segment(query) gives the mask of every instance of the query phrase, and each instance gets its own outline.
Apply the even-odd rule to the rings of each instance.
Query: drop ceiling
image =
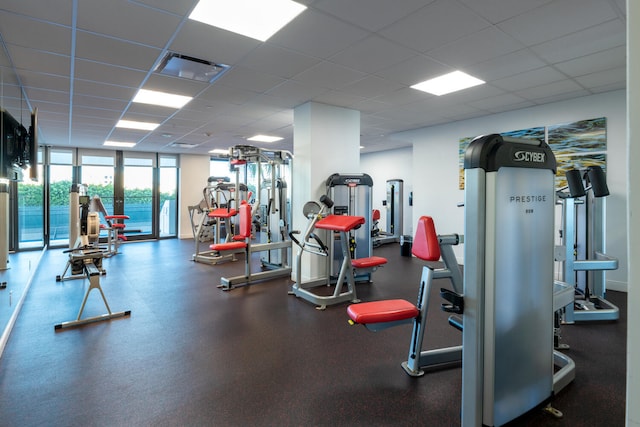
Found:
[[[3,0],[0,6],[0,99],[2,107],[26,123],[25,111],[38,107],[41,145],[100,148],[106,139],[136,141],[135,151],[200,154],[242,143],[257,133],[283,137],[269,148],[293,150],[293,108],[310,101],[360,110],[363,153],[399,148],[408,143],[392,136],[398,132],[626,88],[626,21],[624,0],[297,0],[309,8],[265,43],[187,19],[198,0]],[[158,74],[154,71],[168,51],[231,67],[212,84]],[[409,88],[412,84],[458,69],[484,80],[486,84],[439,97]],[[194,100],[179,110],[130,103],[141,87],[192,96]],[[115,128],[119,119],[161,123],[154,132]]]

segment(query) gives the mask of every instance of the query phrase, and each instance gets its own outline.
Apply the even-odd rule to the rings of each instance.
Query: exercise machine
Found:
[[[609,193],[604,173],[599,166],[592,166],[583,171],[575,169],[566,172],[567,187],[556,192],[559,201],[562,205],[562,227],[561,231],[562,243],[557,252],[556,261],[562,262],[562,280],[575,288],[575,303],[565,308],[563,319],[566,324],[580,321],[615,320],[619,319],[619,308],[606,299],[606,285],[604,271],[618,269],[618,259],[604,253],[604,199]]]
[[[195,251],[192,257],[193,261],[210,264],[216,264],[226,261],[235,261],[237,252],[226,251],[223,255],[210,248],[211,246],[232,241],[234,233],[234,219],[238,213],[238,206],[240,201],[245,200],[248,196],[248,191],[246,185],[241,183],[231,183],[228,177],[212,177],[208,178],[207,186],[203,190],[203,197],[199,204],[188,207],[190,221],[194,237]],[[203,248],[204,243],[207,247]]]
[[[326,193],[333,202],[332,214],[339,215],[359,216],[364,218],[364,222],[361,227],[350,230],[347,235],[349,248],[352,259],[362,259],[371,257],[373,253],[373,245],[371,233],[372,227],[372,192],[373,180],[368,174],[346,174],[334,173],[326,180]],[[337,279],[343,260],[340,239],[338,239],[338,232],[334,232],[333,244],[329,245],[330,254],[329,258],[330,272],[333,279]],[[371,281],[371,274],[359,271],[355,278],[356,281]]]
[[[428,265],[423,265],[417,301],[415,305],[405,300],[397,299],[368,302],[350,305],[347,310],[352,325],[361,324],[370,330],[375,332],[402,324],[413,323],[408,359],[401,364],[406,373],[415,377],[424,375],[424,368],[462,362],[462,346],[422,351],[432,283],[434,279],[448,278],[452,285],[452,291],[444,288],[440,290],[441,295],[451,301],[445,308],[453,314],[449,317],[449,323],[457,329],[462,329],[462,320],[459,316],[463,309],[463,301],[459,296],[463,290],[463,278],[453,250],[453,246],[463,243],[463,237],[457,234],[437,235],[432,217],[422,216],[418,222],[412,250],[413,255],[426,262],[443,261],[443,267],[435,268]]]
[[[462,294],[453,291],[441,293],[448,303],[442,307],[447,311],[462,315],[462,321],[456,323],[462,331],[462,425],[473,427],[481,425],[492,426],[503,425],[535,407],[546,405],[552,397],[569,384],[575,378],[575,365],[571,359],[554,349],[554,312],[568,304],[566,286],[559,291],[553,279],[553,231],[555,156],[544,142],[504,137],[494,134],[478,137],[471,142],[465,153],[465,263]],[[400,310],[407,319],[412,318],[410,306],[403,303]],[[544,409],[556,417],[563,415],[549,405]],[[457,356],[456,349],[443,349],[446,357]],[[414,319],[422,319],[418,313]]]
[[[403,232],[403,179],[386,180],[386,200],[382,202],[386,210],[386,230],[382,231],[377,226],[377,220],[379,220],[379,211],[376,219],[376,209],[373,213],[373,226],[372,231],[373,247],[377,247],[384,244],[393,243],[398,243]]]
[[[100,230],[98,213],[89,211],[90,202],[86,186],[73,184],[70,191],[70,247],[67,251],[69,257],[62,275],[56,276],[56,281],[85,278],[89,280],[89,286],[86,291],[76,319],[56,324],[53,329],[57,330],[131,315],[131,310],[116,312],[112,312],[100,283],[100,276],[107,273],[102,267],[102,262],[105,255],[104,249],[98,246]],[[108,313],[86,318],[82,318],[85,306],[90,293],[94,289],[98,289]],[[67,271],[72,272],[68,277]]]
[[[295,281],[289,293],[317,305],[316,309],[323,310],[328,306],[348,301],[359,302],[356,291],[354,271],[361,269],[366,270],[366,274],[370,274],[377,268],[387,262],[386,258],[378,257],[367,257],[353,260],[349,232],[365,225],[365,218],[360,216],[329,214],[334,205],[330,197],[322,196],[319,203],[312,201],[307,202],[303,208],[303,213],[309,220],[307,227],[300,238],[295,237],[301,232],[297,231],[290,231],[290,238],[299,248],[296,260]],[[325,271],[318,279],[302,280],[302,259],[305,252],[313,255],[330,258],[331,250],[318,235],[316,230],[326,230],[332,238],[334,234],[338,234],[342,257],[337,278],[333,281],[330,268],[330,263],[324,263]],[[334,286],[333,293],[328,295],[320,291],[316,288]]]
[[[245,285],[273,278],[290,276],[291,241],[289,237],[290,219],[290,188],[287,184],[291,179],[292,154],[286,151],[268,150],[246,145],[238,145],[230,148],[229,154],[230,165],[236,173],[236,185],[239,186],[240,174],[242,173],[249,189],[249,181],[256,183],[252,189],[257,198],[252,204],[246,204],[251,208],[248,212],[250,224],[256,228],[256,239],[246,240],[246,236],[242,236],[247,242],[244,275],[221,278],[221,289],[228,290],[237,286]],[[253,254],[260,254],[261,272],[252,272],[250,264]]]

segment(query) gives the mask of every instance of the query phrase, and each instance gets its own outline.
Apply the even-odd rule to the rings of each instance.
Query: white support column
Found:
[[[326,192],[325,185],[326,180],[332,173],[360,173],[360,167],[360,111],[310,102],[294,108],[294,148],[292,210],[293,229],[302,231],[306,228],[307,220],[302,214],[302,208],[307,201],[313,200],[317,201]],[[305,280],[321,277],[324,271],[324,267],[319,256],[303,257],[302,268],[302,275]],[[298,248],[294,245],[294,255]]]

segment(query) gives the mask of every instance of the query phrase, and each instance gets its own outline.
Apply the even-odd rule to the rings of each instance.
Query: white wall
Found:
[[[179,187],[178,228],[178,238],[193,238],[193,234],[189,217],[188,206],[197,205],[203,198],[203,190],[206,186],[210,171],[210,160],[209,156],[204,155],[180,155],[180,162]]]
[[[372,177],[374,185],[372,191],[373,205],[373,209],[379,209],[381,213],[379,224],[380,229],[386,231],[386,209],[382,202],[386,199],[386,181],[393,179],[403,179],[403,230],[401,234],[409,235],[413,235],[413,225],[412,208],[409,204],[409,195],[413,189],[411,184],[413,163],[412,158],[412,147],[360,155],[360,173],[366,173]]]
[[[606,222],[606,253],[619,258],[619,269],[606,273],[608,289],[627,290],[626,208],[627,186],[626,157],[626,91],[614,91],[601,94],[463,121],[400,133],[396,137],[413,141],[413,174],[412,178],[414,206],[412,225],[421,214],[433,216],[439,234],[462,233],[464,228],[464,210],[455,206],[464,200],[464,191],[458,189],[459,138],[492,133],[497,133],[539,126],[546,126],[600,117],[607,117],[607,182],[611,195],[607,197]],[[457,254],[462,262],[462,248],[458,248]]]

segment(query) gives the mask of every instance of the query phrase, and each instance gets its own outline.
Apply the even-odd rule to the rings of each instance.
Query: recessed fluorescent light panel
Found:
[[[122,128],[141,130],[150,130],[148,131],[154,130],[160,125],[156,123],[147,122],[143,122],[126,120],[119,120],[115,127]]]
[[[200,0],[190,15],[190,19],[256,39],[264,42],[307,8],[305,6],[290,0]]]
[[[128,148],[134,147],[137,144],[134,142],[130,142],[110,141],[106,141],[102,144],[105,146]]]
[[[426,92],[438,96],[450,93],[485,83],[485,82],[472,76],[460,71],[456,71],[410,86],[412,88]]]
[[[229,66],[224,64],[217,64],[209,61],[175,53],[169,51],[165,56],[155,71],[160,74],[204,82],[211,83],[220,77],[229,69]]]
[[[132,101],[133,102],[167,107],[172,108],[180,109],[190,101],[192,97],[167,93],[158,91],[140,89]]]
[[[271,136],[258,134],[252,137],[246,139],[250,141],[263,142],[269,143],[279,141],[283,139],[282,137]]]

